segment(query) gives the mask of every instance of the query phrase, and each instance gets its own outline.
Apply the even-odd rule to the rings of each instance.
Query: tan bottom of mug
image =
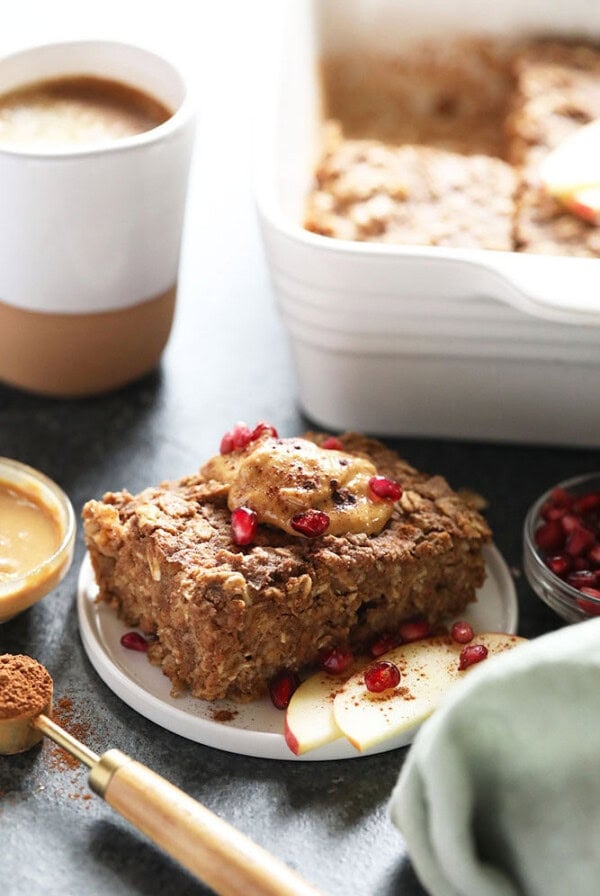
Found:
[[[155,367],[167,342],[174,314],[176,286],[160,295],[122,310],[87,314],[51,314],[28,311],[0,302],[0,381],[36,393],[58,397],[74,397],[105,392],[135,380]]]

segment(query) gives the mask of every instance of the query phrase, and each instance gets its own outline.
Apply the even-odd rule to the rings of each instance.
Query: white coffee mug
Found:
[[[28,84],[64,77],[85,75],[119,81],[154,97],[172,113],[167,120],[148,131],[104,144],[65,145],[52,150],[0,147],[0,379],[20,387],[52,395],[86,395],[119,386],[144,374],[157,364],[169,334],[174,308],[189,167],[195,124],[194,107],[182,76],[170,62],[142,48],[111,41],[81,41],[33,47],[0,60],[0,90],[2,94]]]

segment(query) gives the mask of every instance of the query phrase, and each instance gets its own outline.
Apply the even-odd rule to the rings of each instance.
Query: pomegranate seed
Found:
[[[234,450],[233,437],[229,432],[222,437],[220,445],[220,453],[223,455],[230,453]]]
[[[596,600],[588,600],[584,598],[577,598],[577,603],[578,607],[588,614],[591,615],[600,615],[600,590],[595,588],[586,587],[582,587],[581,592],[590,598],[594,598]],[[597,599],[598,603],[595,602]]]
[[[570,573],[567,577],[567,582],[573,587],[579,589],[588,586],[593,586],[597,584],[598,578],[596,573],[588,569],[584,569]]]
[[[559,487],[555,487],[551,493],[551,501],[555,506],[570,507],[573,502],[573,497],[566,489]]]
[[[398,667],[393,663],[386,661],[380,661],[369,666],[365,671],[364,676],[364,680],[367,690],[373,693],[380,693],[395,687],[399,684],[401,676]]]
[[[545,561],[549,569],[556,575],[562,578],[568,573],[570,572],[573,567],[573,560],[565,554],[558,554],[550,557]]]
[[[339,675],[345,672],[350,666],[354,659],[353,653],[347,648],[334,648],[323,655],[320,660],[321,668],[330,675]]]
[[[576,529],[569,535],[566,546],[566,550],[569,555],[576,557],[585,553],[596,541],[594,533],[580,525],[580,528]]]
[[[371,645],[370,650],[371,655],[375,658],[379,657],[391,650],[399,644],[398,638],[397,638],[390,634],[388,634],[381,637]]]
[[[425,620],[413,620],[401,624],[399,630],[399,634],[402,642],[406,643],[411,642],[425,638],[430,634],[430,624]]]
[[[235,544],[239,546],[245,546],[251,544],[254,540],[256,536],[258,525],[257,514],[252,510],[246,507],[240,507],[233,510],[231,517],[232,536]]]
[[[244,423],[238,421],[230,432],[225,433],[221,440],[220,447],[220,454],[227,454],[233,451],[247,447],[251,439],[251,433],[248,426]]]
[[[252,431],[245,423],[241,422],[236,423],[231,431],[226,433],[222,438],[220,446],[220,450],[221,454],[228,454],[235,450],[241,450],[246,448],[251,442],[256,440],[264,435],[268,435],[278,439],[278,433],[275,427],[261,420]]]
[[[323,441],[321,445],[322,449],[337,450],[342,451],[344,448],[343,444],[340,439],[334,436],[330,436]]]
[[[464,647],[459,656],[459,670],[464,670],[472,665],[480,662],[486,659],[488,655],[488,649],[484,645],[478,644],[469,644],[468,646]]]
[[[545,521],[535,533],[536,544],[547,555],[544,559],[547,566],[552,572],[565,580],[573,587],[583,592],[586,588],[594,590],[600,583],[600,491],[589,492],[575,497],[565,490],[557,487],[552,491],[550,499],[543,505],[540,514]],[[588,608],[585,612],[594,612]]]
[[[474,634],[472,626],[467,621],[457,621],[452,626],[450,634],[453,640],[458,643],[466,644],[473,640]]]
[[[122,635],[120,641],[121,645],[127,649],[140,652],[146,652],[149,646],[148,641],[140,634],[134,631],[130,631]]]
[[[402,487],[395,481],[383,476],[372,476],[369,481],[369,487],[373,495],[381,499],[393,501],[399,500],[402,495]]]
[[[567,514],[567,508],[561,506],[557,507],[550,504],[546,504],[539,513],[545,520],[550,521],[561,519],[563,517]]]
[[[252,434],[248,427],[245,423],[236,423],[231,433],[234,447],[236,450],[245,449],[251,440]]]
[[[298,675],[294,672],[283,670],[274,677],[269,684],[269,692],[273,705],[278,709],[283,710],[287,709],[292,696],[300,683]]]
[[[585,586],[581,588],[582,593],[583,593],[590,597],[593,597],[600,600],[600,589]]]
[[[579,518],[571,513],[567,513],[561,517],[561,523],[563,530],[566,534],[570,534],[581,526]]]
[[[278,433],[275,427],[265,422],[261,421],[255,427],[251,434],[251,441],[257,440],[259,438],[265,435],[267,435],[274,438],[278,438]]]
[[[575,557],[572,561],[574,570],[584,570],[589,568],[589,563],[585,556],[579,556],[581,557]]]
[[[330,524],[329,516],[324,512],[311,509],[297,514],[291,520],[291,525],[294,530],[307,537],[317,537],[325,533]]]
[[[561,524],[562,521],[550,521],[541,526],[535,533],[534,537],[536,545],[542,550],[548,552],[556,553],[563,547],[565,540],[565,535]]]
[[[585,515],[600,508],[600,492],[591,492],[577,498],[573,503],[573,512],[581,516]]]
[[[591,547],[587,554],[587,558],[592,566],[600,567],[600,543],[597,543]]]

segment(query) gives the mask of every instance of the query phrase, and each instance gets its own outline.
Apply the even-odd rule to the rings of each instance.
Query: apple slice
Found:
[[[334,719],[333,708],[334,697],[357,667],[353,665],[342,677],[333,676],[325,672],[319,672],[306,679],[295,691],[287,708],[285,720],[285,739],[288,746],[296,756],[340,738],[342,734]]]
[[[570,211],[582,218],[590,224],[600,224],[600,183],[596,187],[587,187],[576,191],[571,195],[562,199],[564,203]]]
[[[368,692],[364,682],[364,669],[356,673],[341,687],[334,699],[333,711],[335,722],[346,737],[358,750],[363,751],[383,741],[414,729],[433,712],[444,695],[455,681],[460,680],[469,670],[459,671],[459,655],[466,645],[456,643],[448,636],[439,636],[401,645],[378,659],[394,663],[400,669],[401,679],[397,687],[379,694]],[[504,633],[477,633],[471,643],[485,645],[490,655],[503,652],[525,642],[524,638]]]
[[[574,134],[564,140],[545,158],[540,167],[540,177],[547,191],[553,196],[565,204],[568,209],[590,223],[598,223],[600,219],[600,119],[578,129]]]
[[[540,167],[540,174],[542,181],[552,195],[559,196],[570,195],[581,189],[600,184],[600,118],[577,129],[573,134],[565,139],[545,158]]]
[[[342,675],[333,675],[323,671],[317,672],[303,682],[293,694],[286,712],[285,725],[285,740],[290,749],[297,755],[302,754],[339,738],[343,735],[334,719],[333,708],[334,698],[351,676],[368,665],[369,659],[363,656],[355,659]]]

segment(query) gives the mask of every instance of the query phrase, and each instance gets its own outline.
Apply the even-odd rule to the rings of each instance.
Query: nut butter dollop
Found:
[[[243,450],[213,457],[201,469],[203,476],[229,485],[228,505],[231,510],[242,506],[252,509],[257,515],[259,522],[275,526],[292,535],[298,535],[291,524],[292,517],[309,509],[321,511],[330,516],[327,534],[338,535],[349,533],[377,534],[383,529],[393,513],[394,502],[379,500],[370,492],[369,481],[378,472],[369,460],[337,450],[324,449],[305,439],[263,437]]]

